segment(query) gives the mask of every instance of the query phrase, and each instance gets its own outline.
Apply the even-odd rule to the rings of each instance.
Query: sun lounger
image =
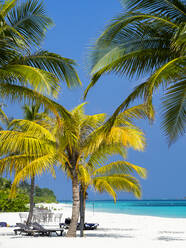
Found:
[[[97,223],[85,223],[84,226],[84,230],[93,230],[98,229],[96,228],[100,225]],[[68,229],[71,221],[70,218],[66,218],[65,221],[65,223],[60,223],[59,225],[61,228]],[[77,230],[80,230],[80,223],[78,223],[77,226]]]
[[[84,226],[84,230],[93,230],[98,229],[96,228],[100,225],[97,223],[85,223]]]
[[[14,229],[15,236],[16,235],[25,234],[31,236],[35,236],[33,235],[38,234],[38,231],[33,229],[29,226],[25,224],[21,223],[16,223],[16,227],[20,227],[16,229]]]
[[[49,236],[53,233],[54,233],[58,236],[62,236],[64,229],[65,228],[60,227],[62,228],[54,229],[48,229],[47,227],[47,229],[43,227],[43,226],[36,222],[32,223],[33,230],[38,231],[41,235],[45,236]]]

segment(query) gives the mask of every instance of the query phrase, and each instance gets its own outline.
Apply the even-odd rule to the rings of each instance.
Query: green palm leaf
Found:
[[[40,69],[24,65],[20,65],[16,64],[18,65],[7,65],[5,68],[1,68],[2,71],[4,69],[4,72],[8,72],[10,75],[19,80],[24,81],[25,85],[29,83],[35,90],[41,93],[42,92],[45,94],[56,96],[59,90],[59,84],[58,80],[53,74]]]
[[[92,180],[90,175],[86,168],[82,165],[80,163],[79,168],[79,179],[82,183],[86,185],[90,185]]]
[[[13,129],[11,130],[17,130],[15,129],[21,130],[26,133],[33,133],[31,134],[35,137],[41,138],[49,140],[47,141],[55,142],[55,138],[53,134],[48,130],[39,124],[34,121],[25,120],[19,119],[21,120],[18,119],[14,120],[9,124],[9,128]]]
[[[11,101],[15,101],[15,100],[27,102],[35,102],[39,104],[47,109],[51,110],[56,116],[59,116],[60,115],[65,118],[71,120],[71,117],[68,111],[62,106],[56,102],[33,90],[25,87],[23,86],[15,85],[7,83],[1,83],[0,86],[0,96],[3,98],[5,98]]]
[[[129,175],[119,175],[115,174],[115,175],[104,177],[99,177],[99,176],[94,178],[93,181],[95,189],[101,193],[105,191],[108,192],[116,201],[116,194],[114,190],[121,191],[131,192],[135,194],[136,197],[140,198],[141,196],[141,189],[139,184],[137,180]]]
[[[104,178],[98,177],[100,178],[94,178],[93,181],[94,186],[97,191],[101,193],[106,192],[112,196],[115,201],[116,201],[116,193],[113,188],[108,181],[109,181],[108,178]]]
[[[1,144],[0,153],[1,155],[16,153],[36,154],[38,156],[45,153],[53,151],[54,147],[48,142],[43,138],[39,137],[33,136],[31,132],[24,132],[26,133],[19,131],[0,131],[0,136]]]
[[[11,26],[15,29],[24,37],[24,41],[25,41],[27,45],[40,45],[41,41],[44,39],[46,30],[53,24],[52,20],[46,15],[42,1],[40,4],[38,0],[28,0],[23,2],[22,2],[14,8],[8,14],[7,18]]]
[[[60,55],[46,51],[40,51],[32,55],[24,56],[18,60],[19,64],[22,64],[38,68],[42,70],[47,71],[52,73],[59,79],[66,81],[68,87],[72,87],[81,85],[81,82],[78,76],[76,71],[75,71],[73,66],[76,65],[74,61],[74,60],[62,57]]]
[[[116,110],[113,115],[109,120],[105,129],[109,130],[113,124],[117,115],[124,110],[138,97],[143,99],[148,111],[148,115],[152,119],[154,115],[153,106],[153,96],[156,90],[161,86],[165,89],[178,82],[185,82],[185,29],[186,9],[183,0],[161,0],[163,1],[154,0],[127,1],[122,0],[121,1],[127,11],[119,16],[113,19],[99,38],[94,45],[89,57],[92,78],[90,83],[84,93],[84,99],[87,95],[89,90],[95,85],[102,75],[112,72],[121,76],[126,75],[131,78],[138,78],[150,74],[149,78],[143,83],[136,87],[132,93],[128,96]],[[165,132],[170,141],[172,134],[167,132],[171,128],[167,127]],[[184,133],[177,130],[178,135]],[[185,121],[182,115],[182,123]],[[179,101],[179,91],[178,93],[178,103]],[[167,116],[171,117],[168,113]]]
[[[6,123],[7,125],[8,121],[8,118],[3,110],[2,109],[0,104],[0,118],[1,122]]]
[[[169,144],[176,141],[177,138],[185,133],[186,129],[186,81],[182,81],[174,85],[169,88],[168,89],[165,95],[163,102],[163,121],[162,126],[166,136],[169,138]]]
[[[124,174],[128,174],[136,172],[140,177],[145,178],[146,178],[146,169],[143,168],[139,166],[137,166],[126,161],[116,161],[118,162],[113,162],[103,166],[95,170],[94,169],[93,175],[95,176],[100,175],[104,175],[119,174],[123,173]]]
[[[40,175],[45,172],[50,171],[55,178],[55,171],[53,167],[54,164],[56,164],[56,158],[55,156],[56,154],[49,153],[49,154],[42,156],[34,160],[30,163],[25,166],[20,171],[19,169],[15,175],[15,176],[11,189],[11,194],[10,192],[11,197],[14,197],[16,193],[16,188],[20,181],[25,179],[26,178],[30,178],[34,175]]]
[[[6,157],[1,159],[0,162],[0,173],[1,175],[6,172],[8,175],[10,172],[11,176],[16,170],[20,170],[22,169],[34,159],[36,158],[35,154],[31,155],[26,154],[22,154],[20,155],[10,155]]]
[[[6,0],[2,6],[0,11],[1,13],[1,17],[5,17],[10,10],[16,5],[17,1],[18,0]]]
[[[172,0],[153,1],[149,0],[136,0],[132,1],[128,0],[120,0],[124,7],[128,6],[127,7],[129,11],[142,10],[146,9],[148,12],[149,13],[154,13],[164,15],[166,15],[173,19],[177,20],[175,21],[180,21],[181,17],[184,21],[185,17],[186,8],[185,10],[185,8],[184,1]]]

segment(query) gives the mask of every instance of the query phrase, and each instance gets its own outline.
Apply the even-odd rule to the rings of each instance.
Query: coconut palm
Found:
[[[38,104],[34,104],[30,106],[26,104],[23,106],[24,114],[24,119],[38,123],[42,122],[44,119],[48,117],[47,114],[46,109],[44,112],[40,112],[40,105]],[[33,215],[34,203],[34,199],[35,181],[35,177],[34,173],[31,177],[30,197],[30,201],[29,214],[27,220],[27,225],[29,225],[31,223]]]
[[[132,78],[148,76],[148,78],[134,89],[134,90],[117,109],[114,115],[116,116],[119,112],[128,107],[129,104],[137,98],[142,98],[150,107],[152,104],[152,98],[155,91],[162,86],[164,95],[163,99],[162,116],[163,116],[162,127],[166,136],[167,136],[170,144],[175,141],[181,135],[185,134],[186,110],[186,87],[185,70],[186,52],[185,54],[186,38],[185,33],[186,27],[185,23],[186,19],[186,10],[184,1],[180,0],[138,0],[131,1],[127,0],[121,0],[125,10],[121,15],[113,19],[96,42],[91,53],[91,73],[92,77],[91,82],[85,92],[85,97],[91,87],[93,87],[101,76],[107,73],[114,72],[115,74],[126,75]]]
[[[12,187],[12,195],[14,195],[18,184],[22,179],[29,178],[33,175],[39,175],[45,171],[49,171],[55,175],[54,164],[62,169],[72,181],[72,193],[73,197],[72,214],[72,220],[66,236],[72,237],[76,236],[76,229],[79,216],[79,185],[81,180],[85,180],[86,176],[82,177],[82,171],[84,161],[90,157],[88,165],[93,167],[102,162],[105,156],[98,155],[95,151],[100,147],[99,152],[106,155],[120,154],[123,158],[126,154],[126,148],[132,148],[141,151],[145,148],[145,140],[143,132],[139,128],[133,124],[134,119],[143,118],[146,114],[146,109],[143,105],[134,107],[123,112],[116,118],[110,131],[106,136],[103,128],[106,121],[106,114],[89,115],[85,115],[83,104],[68,112],[70,119],[64,116],[55,123],[53,119],[39,124],[35,122],[26,120],[15,120],[11,122],[12,131],[0,131],[0,150],[2,157],[0,161],[0,174],[7,169],[10,173],[15,170],[15,178]]]
[[[0,97],[12,100],[30,100],[44,104],[47,108],[54,109],[53,103],[45,98],[46,95],[56,97],[60,88],[60,80],[65,81],[69,87],[80,85],[80,81],[74,67],[75,63],[72,59],[65,58],[57,54],[47,51],[41,50],[41,42],[44,40],[46,31],[53,23],[46,13],[42,1],[35,0],[17,1],[19,0],[0,1],[0,22],[1,20],[0,34]],[[55,109],[58,108],[56,104]]]
[[[80,171],[81,184],[80,191],[80,236],[84,236],[83,232],[85,220],[85,205],[87,190],[90,185],[97,191],[101,193],[106,192],[113,197],[113,198],[116,203],[116,198],[117,196],[116,191],[132,192],[137,198],[141,198],[141,188],[138,180],[134,176],[130,175],[135,172],[136,173],[143,178],[147,177],[146,176],[146,170],[143,168],[130,163],[124,160],[112,162],[103,166],[98,164],[96,167],[89,166],[90,162],[84,163],[84,165]],[[100,147],[91,155],[90,160],[96,155],[97,159],[99,156],[99,160],[108,160],[107,155],[103,152],[101,147]],[[114,151],[116,149],[115,145],[111,145],[113,146],[109,148]],[[86,177],[83,176],[86,175]]]

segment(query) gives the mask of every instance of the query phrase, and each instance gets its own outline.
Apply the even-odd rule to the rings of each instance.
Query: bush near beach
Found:
[[[4,178],[0,178],[0,212],[22,212],[27,211],[29,210],[27,206],[29,202],[29,198],[30,186],[27,182],[24,182],[19,185],[16,197],[12,199],[10,197],[9,199],[11,185],[11,181]],[[36,185],[34,199],[35,203],[47,202],[48,203],[56,202],[56,197],[52,190],[51,190],[47,188],[41,188],[37,186]]]

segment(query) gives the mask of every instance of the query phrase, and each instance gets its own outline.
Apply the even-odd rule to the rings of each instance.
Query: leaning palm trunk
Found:
[[[85,215],[85,201],[86,201],[85,197],[85,193],[83,188],[81,184],[80,191],[80,237],[84,237],[84,231]]]
[[[33,217],[34,201],[34,194],[35,182],[35,178],[36,177],[32,176],[31,181],[30,197],[30,205],[28,218],[26,223],[28,226],[31,222]]]
[[[79,187],[78,176],[76,172],[73,173],[72,184],[73,201],[72,212],[72,216],[70,225],[67,233],[67,237],[76,237],[76,232],[77,226],[79,215],[80,200],[79,199]]]

